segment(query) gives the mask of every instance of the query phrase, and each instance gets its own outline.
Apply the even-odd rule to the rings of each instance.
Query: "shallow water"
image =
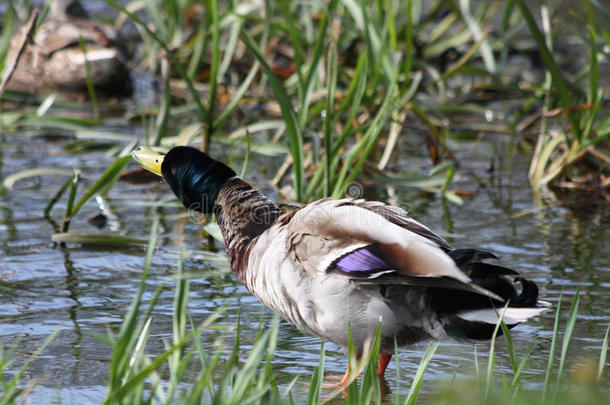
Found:
[[[111,349],[95,338],[119,326],[139,283],[145,255],[143,248],[104,249],[75,246],[58,247],[49,241],[63,215],[65,198],[51,211],[50,220],[42,215],[44,207],[66,179],[59,176],[44,176],[18,182],[13,190],[0,190],[0,336],[7,348],[21,335],[17,350],[18,362],[9,369],[12,373],[45,338],[60,326],[61,330],[43,354],[28,368],[26,381],[37,381],[30,397],[32,403],[98,403],[104,398]],[[397,186],[391,188],[381,185],[365,188],[365,195],[409,207],[412,215],[436,231],[449,234],[449,240],[457,247],[469,246],[496,251],[504,265],[513,267],[539,284],[542,298],[556,306],[562,295],[563,318],[577,289],[581,290],[581,302],[569,358],[568,367],[585,362],[587,358],[598,359],[610,312],[610,205],[586,199],[566,204],[536,206],[526,179],[527,157],[517,154],[509,157],[510,140],[491,136],[482,141],[453,144],[462,165],[459,178],[451,187],[476,192],[460,206],[444,203],[435,196]],[[165,286],[155,310],[150,352],[162,351],[162,340],[172,340],[173,280],[181,250],[186,252],[185,271],[201,271],[201,276],[192,280],[188,310],[197,324],[222,306],[227,310],[219,324],[233,327],[241,311],[243,356],[262,319],[268,324],[273,315],[244,289],[221,260],[209,260],[197,225],[188,220],[182,208],[172,202],[167,186],[158,182],[135,185],[119,181],[105,201],[114,217],[104,232],[117,232],[147,239],[153,217],[161,218],[160,234],[144,299],[149,300],[158,286]],[[66,138],[28,138],[12,135],[3,138],[0,150],[0,180],[23,169],[38,167],[81,168],[86,179],[81,194],[112,161],[99,151],[70,156],[64,149]],[[306,383],[319,360],[320,341],[282,321],[277,351],[272,364],[282,383],[287,384],[297,375],[302,375],[301,382]],[[542,380],[552,335],[554,312],[550,311],[531,322],[513,329],[513,339],[521,357],[532,343],[534,348],[525,379],[527,388],[536,388]],[[427,392],[438,382],[452,377],[473,375],[475,345],[469,343],[443,342],[430,364],[422,389]],[[394,362],[387,373],[387,383],[393,393],[406,394],[425,347],[404,348],[399,357],[400,375],[397,379]],[[265,190],[271,190],[261,172],[276,167],[274,160],[253,154],[250,178]],[[342,374],[347,361],[339,347],[327,343],[326,374]],[[74,219],[70,231],[97,232],[86,219],[100,211],[94,199]],[[427,166],[427,159],[416,157],[419,151],[405,142],[401,147],[405,164]],[[215,340],[223,336],[229,353],[233,332],[205,331],[204,344],[212,351]],[[497,341],[497,370],[512,375],[503,339]],[[476,344],[480,366],[485,367],[489,344]],[[488,170],[491,155],[496,160],[494,172]],[[159,207],[152,206],[163,198],[170,202]],[[296,394],[306,398],[304,385]],[[226,155],[226,148],[216,153]]]

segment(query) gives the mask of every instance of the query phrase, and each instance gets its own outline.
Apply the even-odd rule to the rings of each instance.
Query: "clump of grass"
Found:
[[[182,264],[179,265],[175,288],[172,341],[166,343],[166,349],[163,353],[154,355],[147,353],[153,322],[154,308],[162,287],[158,288],[146,309],[142,309],[142,299],[156,241],[157,225],[156,221],[152,228],[146,260],[139,287],[117,335],[110,335],[108,339],[113,349],[112,359],[109,366],[109,381],[108,392],[104,403],[195,403],[208,402],[222,404],[238,404],[247,400],[253,403],[280,403],[282,397],[270,364],[276,345],[279,324],[276,316],[271,327],[262,333],[262,325],[254,345],[245,362],[241,363],[240,334],[239,321],[236,327],[236,336],[232,352],[225,358],[222,345],[212,353],[202,346],[202,334],[211,327],[221,314],[221,309],[197,325],[189,318],[187,310],[189,283],[182,275]]]
[[[388,177],[392,172],[384,172],[393,156],[406,115],[400,111],[410,112],[429,131],[429,144],[434,165],[453,157],[441,136],[443,124],[429,114],[434,108],[426,106],[424,101],[463,68],[481,51],[490,74],[496,69],[480,19],[467,7],[449,10],[453,17],[415,52],[415,38],[418,33],[429,29],[431,16],[443,11],[442,5],[436,4],[427,16],[422,15],[422,2],[415,0],[406,2],[386,1],[386,11],[378,5],[334,0],[327,3],[315,2],[297,7],[289,2],[259,4],[254,2],[221,4],[214,0],[206,1],[206,14],[193,2],[184,2],[179,5],[151,2],[123,7],[111,0],[105,1],[133,21],[139,29],[145,45],[141,58],[148,60],[148,69],[158,70],[158,60],[169,59],[174,76],[185,85],[188,95],[187,103],[196,111],[194,129],[174,137],[169,134],[176,107],[163,98],[154,132],[144,142],[166,149],[174,145],[196,141],[196,134],[203,138],[203,149],[207,150],[213,138],[225,143],[230,115],[246,108],[253,98],[273,105],[276,101],[282,116],[282,125],[269,141],[256,132],[268,131],[269,125],[262,125],[255,132],[248,122],[240,123],[242,129],[230,133],[252,133],[255,151],[277,142],[283,133],[289,146],[285,162],[275,176],[276,182],[288,185],[287,194],[290,198],[303,202],[326,196],[342,197],[352,183],[374,165]],[[455,64],[437,69],[414,54],[421,53],[424,58],[434,58],[455,46],[465,46],[468,52]],[[230,65],[251,64],[246,76],[239,76],[239,85],[228,100],[219,100],[220,84],[234,80]],[[269,42],[291,46],[294,64],[283,71],[276,66],[279,53],[268,46]],[[436,177],[433,182],[438,192],[460,202],[447,188],[452,175]],[[434,76],[437,86],[422,86],[422,68]],[[199,92],[201,77],[208,77],[202,102]],[[292,184],[282,181],[291,167]],[[468,22],[464,27],[451,24],[462,19]],[[142,17],[136,11],[146,12],[152,24]],[[174,81],[165,81],[167,95]],[[416,182],[404,181],[407,186],[422,187]],[[260,68],[258,91],[253,89]],[[240,40],[248,52],[239,51]],[[163,8],[167,9],[167,18],[161,18]],[[453,30],[460,32],[459,39],[455,39]]]
[[[602,403],[608,401],[608,392],[599,386],[599,377],[602,372],[608,340],[608,333],[604,338],[599,360],[600,365],[591,378],[584,378],[573,372],[570,374],[571,378],[567,378],[566,368],[570,344],[577,316],[580,297],[577,290],[566,318],[564,334],[560,337],[562,307],[560,298],[557,306],[552,338],[547,363],[547,367],[542,382],[539,377],[531,381],[524,381],[523,375],[528,372],[533,345],[528,348],[520,361],[509,330],[501,319],[494,333],[494,337],[501,326],[505,337],[506,347],[513,375],[511,376],[502,375],[501,383],[494,379],[496,372],[494,338],[490,347],[487,372],[482,376],[477,373],[474,381],[463,381],[441,382],[440,386],[432,392],[433,402],[442,404],[454,402],[480,404],[514,404],[539,403],[543,404],[594,403]],[[539,389],[523,388],[529,383],[539,384]],[[561,351],[557,360],[555,351],[561,340]],[[485,383],[482,388],[480,382],[484,378]],[[588,370],[583,370],[583,374],[589,375]],[[554,377],[553,369],[557,367]]]
[[[367,2],[339,0],[301,4],[286,2],[221,2],[208,0],[202,5],[192,0],[179,2],[163,1],[133,2],[123,6],[112,0],[104,0],[121,13],[118,21],[131,20],[136,26],[143,42],[135,56],[136,65],[162,77],[163,93],[158,110],[139,112],[146,119],[152,116],[150,129],[140,142],[166,149],[178,144],[195,143],[207,151],[213,140],[243,147],[247,143],[240,134],[251,133],[254,153],[285,154],[285,160],[273,179],[288,199],[305,202],[326,196],[343,197],[352,183],[363,178],[433,191],[458,204],[462,200],[449,189],[459,166],[446,141],[462,132],[456,115],[466,111],[476,114],[486,109],[477,93],[488,91],[524,98],[526,104],[537,109],[542,124],[529,175],[535,190],[546,185],[591,188],[608,186],[610,121],[605,116],[604,94],[600,92],[600,61],[609,59],[603,45],[608,45],[608,30],[597,21],[610,21],[607,12],[597,0],[583,2],[581,19],[589,34],[580,36],[589,53],[589,63],[574,83],[569,81],[554,59],[550,29],[540,31],[525,1],[475,4],[467,0],[456,4],[437,1],[425,7],[422,0]],[[514,37],[525,21],[548,73],[546,82],[519,85],[515,79],[502,73],[511,64],[506,49],[515,45]],[[420,126],[432,163],[431,177],[425,184],[393,166],[393,162],[406,160],[397,154],[397,147],[416,140],[403,126]],[[45,119],[22,113],[6,120],[10,129],[30,126],[67,129],[92,136],[89,125],[100,121],[66,121],[45,109]],[[281,112],[281,121],[250,113],[260,105]],[[549,124],[567,116],[569,126],[559,130]],[[4,32],[16,29],[11,6]],[[513,127],[523,133],[531,121],[519,121],[519,114]],[[542,15],[544,26],[551,27],[548,13]],[[511,131],[490,124],[489,131]],[[544,100],[529,91],[541,88]],[[4,34],[0,54],[9,46]],[[587,81],[587,91],[580,91],[579,83]],[[129,150],[113,150],[114,157]],[[501,16],[498,28],[491,22]],[[98,133],[92,138],[108,141]]]
[[[585,1],[581,3],[586,17],[584,22],[590,37],[582,39],[589,52],[589,63],[581,75],[588,80],[588,89],[583,92],[576,91],[574,85],[569,83],[560,69],[553,55],[553,35],[549,12],[545,5],[541,9],[543,31],[539,28],[529,8],[523,0],[517,0],[517,4],[537,45],[542,60],[547,70],[544,91],[545,100],[541,117],[541,127],[529,174],[533,187],[537,189],[549,185],[567,188],[580,188],[591,190],[610,187],[609,175],[610,153],[608,141],[610,134],[610,120],[603,112],[605,94],[599,85],[599,60],[603,58],[610,62],[607,53],[600,51],[600,34],[593,7],[605,13],[598,3]],[[570,125],[554,129],[549,128],[551,119],[567,115]],[[610,21],[606,13],[606,20]]]

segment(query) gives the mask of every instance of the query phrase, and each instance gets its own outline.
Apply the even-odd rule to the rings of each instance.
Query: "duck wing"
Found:
[[[407,212],[401,208],[394,206],[390,206],[378,201],[354,200],[348,200],[343,203],[346,204],[351,204],[358,207],[366,209],[380,215],[392,223],[405,229],[415,233],[433,242],[444,251],[448,251],[453,249],[451,245],[441,237],[432,231],[427,227],[409,216]]]
[[[406,217],[403,211],[379,204],[348,200],[334,200],[324,199],[308,205],[295,213],[286,225],[288,258],[296,265],[316,276],[323,276],[332,273],[345,277],[355,284],[400,284],[416,286],[445,288],[469,291],[504,302],[500,296],[472,282],[471,278],[458,268],[455,262],[444,250],[450,248],[448,244],[423,225]]]

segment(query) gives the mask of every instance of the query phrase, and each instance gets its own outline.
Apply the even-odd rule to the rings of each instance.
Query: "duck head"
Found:
[[[178,146],[173,148],[165,155],[157,153],[148,148],[140,147],[132,153],[133,158],[145,169],[163,177],[170,186],[175,195],[179,198],[185,207],[207,214],[212,214],[217,195],[225,182],[236,175],[232,169],[222,163],[215,160],[195,148],[183,146]]]

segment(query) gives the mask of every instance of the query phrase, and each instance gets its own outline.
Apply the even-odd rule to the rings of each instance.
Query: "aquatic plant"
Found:
[[[536,43],[541,58],[547,70],[543,87],[544,101],[540,116],[541,123],[536,146],[529,173],[532,186],[536,189],[549,185],[566,188],[582,188],[588,190],[604,189],[610,186],[610,173],[608,169],[610,162],[610,152],[608,140],[610,135],[610,118],[601,111],[608,108],[603,90],[600,86],[599,60],[605,59],[606,63],[610,62],[609,54],[602,49],[602,42],[597,38],[605,38],[606,44],[610,43],[606,30],[597,26],[594,9],[605,17],[606,22],[610,22],[607,12],[597,1],[584,1],[580,3],[585,15],[585,23],[590,36],[581,38],[589,53],[589,63],[584,69],[577,80],[588,82],[588,89],[584,91],[566,79],[553,55],[553,36],[551,20],[547,6],[541,6],[541,16],[544,29],[541,31],[524,0],[515,0]],[[570,125],[560,124],[552,129],[550,121],[566,115]]]

